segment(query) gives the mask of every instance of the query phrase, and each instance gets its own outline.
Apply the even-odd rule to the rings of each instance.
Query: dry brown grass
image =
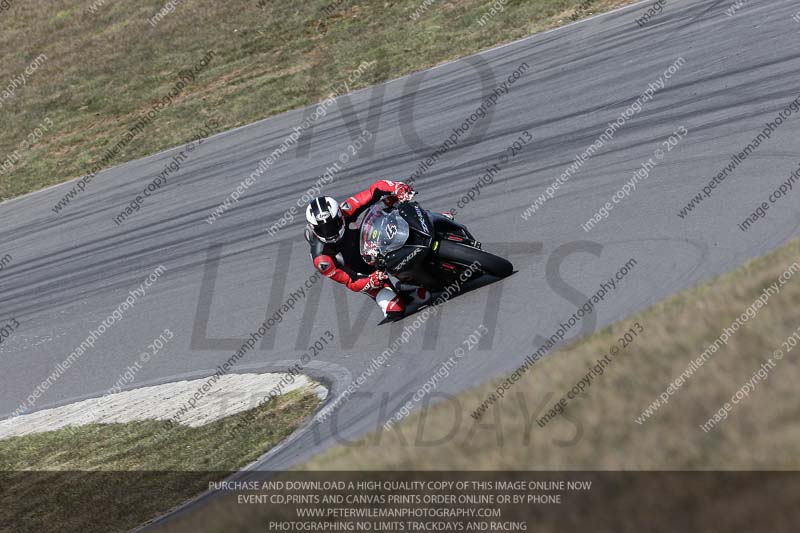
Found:
[[[542,360],[477,424],[467,415],[494,390],[497,380],[458,395],[466,421],[447,442],[434,446],[414,446],[422,419],[424,441],[434,440],[454,428],[452,406],[444,403],[407,417],[394,430],[366,436],[347,447],[333,448],[299,467],[297,471],[384,471],[439,470],[443,479],[450,479],[449,471],[713,470],[797,470],[800,465],[800,434],[796,390],[800,369],[796,362],[800,347],[789,353],[747,399],[741,402],[721,425],[706,434],[698,427],[738,390],[800,324],[800,272],[720,350],[652,418],[640,426],[634,420],[705,348],[793,263],[800,263],[800,240],[795,240],[777,251],[707,283],[681,293]],[[596,479],[591,498],[552,506],[514,506],[503,518],[523,520],[540,532],[591,531],[794,531],[797,523],[797,487],[779,475],[690,477],[667,473],[612,478],[581,473],[579,479]],[[278,506],[238,506],[234,496],[226,496],[170,523],[158,531],[188,533],[204,527],[228,531],[250,531],[270,520],[291,519],[294,515]],[[588,397],[568,406],[566,419],[557,419],[541,429],[531,418],[548,390],[554,392],[553,403],[585,375],[589,367],[637,320],[646,332],[592,384]],[[558,480],[567,474],[554,473]]]
[[[505,10],[482,28],[475,23],[490,5],[481,0],[442,1],[432,5],[417,23],[408,17],[421,0],[386,2],[355,0],[344,2],[331,17],[321,10],[330,0],[306,2],[268,2],[262,10],[256,0],[197,0],[182,2],[153,29],[146,22],[165,4],[164,0],[121,1],[107,0],[93,15],[86,10],[95,0],[31,0],[12,2],[10,9],[0,13],[0,51],[0,87],[23,71],[33,58],[44,52],[49,59],[0,109],[0,162],[17,149],[22,159],[10,172],[0,174],[0,200],[84,175],[101,158],[106,146],[115,142],[135,122],[138,113],[170,90],[179,72],[196,64],[209,49],[219,54],[187,90],[108,166],[116,165],[186,142],[211,114],[224,118],[221,131],[321,100],[363,62],[378,61],[351,88],[357,89],[565,23],[583,0],[533,0],[507,3]],[[20,142],[48,117],[56,126],[28,150],[20,150]],[[624,0],[596,0],[590,10],[578,10],[578,17],[621,4]]]
[[[0,440],[0,531],[72,531],[95,532],[126,531],[169,510],[207,489],[209,481],[217,481],[238,470],[284,440],[314,412],[321,400],[312,389],[301,389],[281,396],[254,409],[226,417],[200,427],[170,426],[166,421],[143,421],[124,424],[95,424]]]
[[[800,261],[800,241],[794,241],[781,249],[721,277],[673,297],[540,361],[511,391],[476,423],[469,415],[495,387],[495,382],[459,395],[463,419],[453,438],[438,446],[414,446],[415,438],[421,426],[428,441],[447,434],[453,426],[454,407],[446,403],[409,417],[394,430],[385,431],[378,446],[369,444],[377,439],[374,434],[363,438],[358,446],[335,448],[317,457],[302,468],[328,470],[491,470],[548,469],[701,470],[796,469],[800,467],[800,432],[796,392],[800,369],[796,361],[800,348],[788,354],[750,396],[734,407],[728,419],[706,434],[699,427],[744,384],[800,324],[800,274],[796,274],[775,297],[677,391],[651,418],[640,425],[633,420],[712,342],[790,265]],[[646,331],[593,382],[586,398],[570,403],[566,412],[569,418],[558,417],[542,429],[532,420],[548,390],[554,392],[550,405],[574,386],[627,329],[638,320]],[[563,444],[576,439],[575,445]]]

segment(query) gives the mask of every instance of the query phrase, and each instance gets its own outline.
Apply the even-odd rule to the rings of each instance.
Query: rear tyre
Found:
[[[438,254],[441,259],[454,262],[462,265],[466,267],[475,262],[479,263],[480,267],[483,272],[501,278],[509,277],[513,272],[513,267],[512,263],[503,258],[467,245],[445,240],[441,240],[439,244]]]

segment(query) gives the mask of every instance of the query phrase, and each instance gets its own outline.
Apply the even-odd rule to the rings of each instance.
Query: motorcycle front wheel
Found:
[[[442,240],[439,244],[438,251],[438,256],[443,260],[457,263],[466,267],[477,261],[483,272],[500,278],[504,278],[510,276],[513,272],[513,266],[511,262],[503,258],[473,247],[467,245],[446,240]]]

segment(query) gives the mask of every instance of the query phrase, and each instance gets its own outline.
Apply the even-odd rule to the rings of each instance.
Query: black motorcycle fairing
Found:
[[[373,206],[362,224],[361,231],[361,254],[376,268],[390,273],[401,281],[422,286],[433,291],[440,290],[454,282],[474,261],[485,261],[487,266],[505,277],[511,266],[506,260],[481,251],[481,247],[465,226],[442,215],[424,210],[415,201],[398,203],[391,207]],[[402,217],[402,223],[393,217]],[[482,270],[471,274],[481,275]]]
[[[443,215],[433,212],[429,212],[434,228],[435,238],[440,240],[445,239],[472,245],[476,242],[472,235],[465,226]]]
[[[403,281],[410,281],[409,276],[403,275],[405,271],[418,271],[431,255],[430,247],[433,239],[431,232],[432,224],[428,213],[415,202],[404,202],[397,205],[400,214],[407,223],[410,231],[404,246],[400,249],[389,253],[382,257],[385,270],[395,275]]]
[[[397,208],[401,215],[408,223],[410,227],[418,233],[426,237],[432,237],[432,231],[433,225],[431,221],[430,214],[419,206],[418,202],[403,202],[398,205]]]

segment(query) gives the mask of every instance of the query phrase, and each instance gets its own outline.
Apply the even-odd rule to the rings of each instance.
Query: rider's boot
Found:
[[[375,300],[386,318],[395,319],[401,318],[405,313],[405,303],[403,297],[394,292],[391,288],[385,287],[380,289],[375,296]]]

